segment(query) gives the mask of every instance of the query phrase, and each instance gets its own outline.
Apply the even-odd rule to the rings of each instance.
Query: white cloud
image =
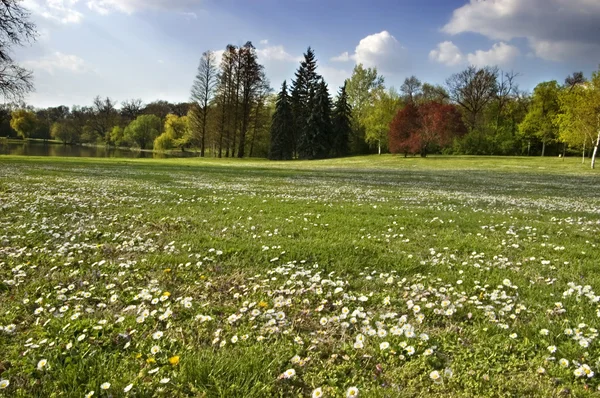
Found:
[[[261,45],[265,45],[265,46],[269,44],[269,40],[267,39],[262,39],[264,40],[260,40],[259,44]]]
[[[347,52],[345,52],[329,60],[335,62],[346,62],[353,60],[358,64],[362,64],[366,67],[377,67],[380,72],[395,73],[406,64],[406,53],[405,49],[396,38],[387,31],[382,32],[368,36],[362,39],[357,46],[353,55]]]
[[[507,66],[511,64],[516,57],[520,55],[520,51],[515,47],[502,42],[493,45],[491,49],[487,51],[479,50],[474,53],[467,54],[468,63],[480,67],[490,65]]]
[[[329,88],[329,91],[332,96],[336,94],[338,90],[344,83],[346,79],[350,78],[352,74],[352,70],[340,69],[324,65],[320,65],[318,69],[318,73],[322,76],[327,83]]]
[[[75,55],[64,54],[60,52],[56,52],[38,59],[22,62],[25,67],[40,71],[41,70],[53,75],[57,71],[65,71],[75,73],[83,73],[89,71],[88,67],[83,59]]]
[[[451,19],[443,28],[444,32],[454,35],[467,32],[478,33],[494,40],[508,41],[519,38],[525,38],[538,57],[549,60],[566,60],[574,57],[599,61],[600,37],[597,33],[600,22],[600,1],[592,0],[470,0],[469,3],[455,10]]]
[[[28,8],[31,12],[51,21],[63,24],[76,23],[80,23],[83,18],[83,14],[74,8],[78,1],[79,0],[23,0],[24,7]]]
[[[256,50],[259,58],[259,62],[266,61],[281,61],[298,62],[302,60],[302,57],[296,57],[288,53],[282,45],[275,46],[271,46]]]
[[[453,42],[449,41],[444,41],[446,42],[439,43],[436,48],[430,51],[429,56],[430,60],[450,66],[454,66],[462,64],[464,61],[464,56],[461,51]]]
[[[330,59],[333,62],[347,62],[353,59],[353,56],[350,55],[349,52],[343,52],[343,53]]]
[[[89,8],[101,14],[105,15],[113,11],[124,12],[122,13],[132,14],[143,9],[168,10],[177,10],[181,11],[200,4],[202,0],[88,0],[87,4]]]

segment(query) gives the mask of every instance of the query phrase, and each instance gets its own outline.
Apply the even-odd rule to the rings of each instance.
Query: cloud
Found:
[[[400,68],[406,65],[406,53],[405,49],[396,38],[387,31],[382,32],[367,36],[360,41],[353,54],[346,52],[330,59],[333,62],[347,62],[353,60],[358,64],[362,64],[366,67],[374,67],[378,68],[380,72],[395,73]]]
[[[350,55],[349,52],[343,52],[343,53],[330,59],[333,62],[347,62],[354,59],[353,56]]]
[[[79,23],[83,20],[83,14],[74,8],[78,1],[79,0],[23,0],[23,6],[30,10],[33,13],[53,22],[57,22],[62,24]]]
[[[257,49],[257,53],[259,58],[259,62],[266,61],[276,61],[295,62],[299,62],[304,58],[300,57],[294,56],[288,53],[282,45],[278,45],[276,46],[269,46],[261,49]]]
[[[464,56],[460,50],[453,42],[449,41],[444,41],[446,42],[439,43],[436,48],[430,51],[429,56],[430,60],[450,66],[454,66],[462,64],[464,61]]]
[[[83,73],[89,71],[89,68],[83,59],[75,55],[64,54],[60,52],[56,52],[38,59],[22,62],[25,67],[40,71],[41,70],[53,75],[57,71],[65,71],[75,73]]]
[[[511,64],[516,57],[520,55],[520,49],[502,42],[493,45],[491,49],[487,51],[479,50],[474,53],[468,54],[467,57],[469,64],[481,67],[489,65],[507,66]]]
[[[130,14],[137,12],[144,9],[165,10],[171,10],[182,11],[198,5],[203,1],[201,0],[90,0],[86,2],[90,9],[103,15],[109,14],[114,11]]]
[[[514,39],[523,38],[527,40],[535,55],[546,60],[567,60],[573,57],[599,61],[600,37],[598,30],[600,23],[600,0],[470,0],[469,3],[455,10],[450,20],[441,30],[452,35],[468,32],[477,33],[493,40],[509,41]]]

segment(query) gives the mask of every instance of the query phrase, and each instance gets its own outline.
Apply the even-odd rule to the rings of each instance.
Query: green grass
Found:
[[[344,397],[349,387],[357,387],[363,397],[592,396],[599,389],[600,343],[598,339],[600,276],[600,174],[574,158],[433,157],[429,159],[374,156],[311,162],[219,159],[109,159],[6,157],[0,157],[0,378],[10,383],[0,396],[80,397],[93,390],[96,396],[309,397],[317,387],[328,397]],[[282,376],[289,368],[296,372],[290,379]],[[574,374],[589,369],[595,376]],[[48,365],[37,369],[42,358]]]

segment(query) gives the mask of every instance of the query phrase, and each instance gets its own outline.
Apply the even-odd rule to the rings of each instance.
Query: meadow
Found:
[[[414,158],[375,156],[307,162],[270,162],[261,160],[40,158],[0,156],[0,397],[483,397],[583,397],[600,395],[600,173],[574,159],[446,157]]]

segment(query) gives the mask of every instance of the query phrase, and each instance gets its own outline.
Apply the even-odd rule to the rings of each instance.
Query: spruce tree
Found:
[[[304,58],[295,74],[295,79],[292,83],[291,94],[291,104],[293,116],[294,127],[292,131],[293,143],[293,152],[298,155],[300,142],[304,140],[303,134],[305,130],[306,124],[312,110],[311,99],[311,93],[316,93],[320,77],[316,72],[317,66],[316,58],[313,50],[309,47],[306,53],[304,54]]]
[[[293,125],[292,111],[288,94],[287,85],[286,81],[284,81],[276,103],[276,109],[272,119],[271,132],[271,141],[269,157],[272,160],[291,160],[293,155],[292,138],[291,134]]]
[[[299,147],[299,157],[303,159],[320,159],[325,158],[330,154],[333,142],[333,132],[331,118],[331,100],[326,83],[321,79],[316,88],[312,97],[311,104],[311,112],[304,129]]]
[[[348,98],[346,90],[346,83],[340,88],[340,90],[334,108],[332,119],[333,131],[332,156],[337,157],[347,156],[349,153],[349,143],[352,130],[352,108],[348,102]]]

